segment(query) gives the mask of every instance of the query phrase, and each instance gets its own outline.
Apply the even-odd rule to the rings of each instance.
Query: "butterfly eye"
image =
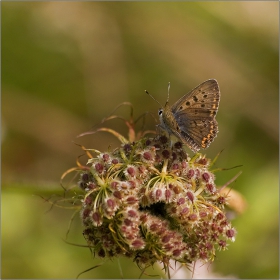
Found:
[[[161,109],[159,109],[158,113],[159,117],[163,112],[163,110]]]

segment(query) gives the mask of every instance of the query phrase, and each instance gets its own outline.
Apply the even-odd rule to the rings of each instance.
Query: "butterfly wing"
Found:
[[[218,125],[215,119],[220,101],[220,92],[218,84],[216,80],[212,79],[204,82],[178,100],[171,108],[171,110],[176,120],[180,130],[180,139],[185,141],[194,151],[198,151],[201,148],[207,148],[216,136],[218,131]]]

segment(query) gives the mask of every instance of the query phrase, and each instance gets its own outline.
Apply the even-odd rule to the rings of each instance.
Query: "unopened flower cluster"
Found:
[[[219,193],[215,183],[215,177],[209,170],[211,161],[198,153],[191,159],[185,151],[181,142],[171,144],[167,136],[157,136],[153,138],[143,138],[136,142],[123,144],[114,151],[102,153],[97,151],[97,156],[88,161],[88,170],[82,172],[79,183],[80,188],[85,192],[82,201],[81,217],[84,227],[84,235],[93,252],[99,256],[113,258],[121,255],[131,258],[142,268],[152,265],[158,261],[167,266],[171,259],[179,262],[188,264],[196,260],[213,261],[215,254],[215,250],[223,250],[227,248],[229,241],[234,241],[236,232],[226,217],[224,207],[227,201],[226,196]]]

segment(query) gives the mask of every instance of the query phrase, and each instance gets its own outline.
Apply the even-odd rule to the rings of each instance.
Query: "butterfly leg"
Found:
[[[172,134],[167,131],[163,125],[159,124],[157,125],[156,126],[156,131],[158,135],[160,135],[164,134],[164,135],[168,134],[167,136],[169,140],[170,146],[171,149],[173,144],[172,138]]]

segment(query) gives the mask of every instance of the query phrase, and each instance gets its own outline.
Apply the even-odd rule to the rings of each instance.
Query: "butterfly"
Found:
[[[202,83],[179,99],[177,102],[170,107],[168,103],[169,97],[169,93],[170,83],[168,89],[168,98],[164,107],[159,109],[158,113],[160,121],[160,127],[170,135],[174,135],[182,142],[190,148],[193,152],[197,152],[201,149],[206,149],[212,142],[217,135],[218,131],[218,124],[215,118],[218,110],[220,98],[220,91],[218,83],[215,79],[209,79]]]

